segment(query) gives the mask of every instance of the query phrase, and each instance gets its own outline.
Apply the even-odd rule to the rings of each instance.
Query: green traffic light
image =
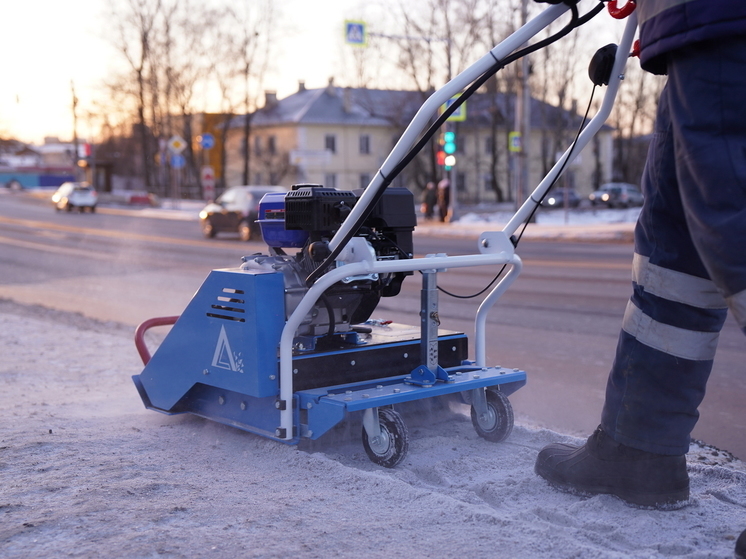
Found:
[[[454,143],[455,141],[455,133],[451,131],[448,131],[444,133],[443,138],[446,143]]]

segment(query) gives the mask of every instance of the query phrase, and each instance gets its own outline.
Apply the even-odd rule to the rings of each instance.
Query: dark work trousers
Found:
[[[729,307],[741,328],[746,332],[746,37],[702,43],[675,52],[668,60],[668,82],[660,98],[655,129],[642,182],[645,200],[635,231],[635,253],[633,265],[633,295],[629,301],[608,383],[601,427],[617,442],[649,452],[674,455],[686,454],[712,365],[717,341]]]

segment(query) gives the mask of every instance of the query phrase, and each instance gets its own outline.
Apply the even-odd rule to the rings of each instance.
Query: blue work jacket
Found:
[[[637,0],[637,5],[640,28],[641,64],[644,69],[657,74],[666,73],[666,54],[698,42],[716,39],[724,39],[737,35],[746,36],[746,0]]]

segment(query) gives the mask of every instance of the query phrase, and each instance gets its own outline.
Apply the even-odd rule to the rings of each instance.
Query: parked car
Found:
[[[589,200],[593,206],[602,205],[612,208],[617,207],[624,208],[632,206],[641,206],[643,202],[643,195],[636,185],[625,183],[608,183],[601,186],[599,190],[595,191],[589,195]]]
[[[199,214],[202,231],[205,237],[212,238],[222,232],[238,232],[241,240],[247,241],[260,236],[260,229],[256,221],[258,217],[258,206],[262,197],[269,192],[285,192],[286,188],[279,186],[235,186],[229,188],[213,202],[209,203]]]
[[[577,194],[573,189],[557,188],[549,191],[540,204],[545,207],[558,208],[565,207],[565,200],[567,197],[567,206],[573,208],[577,208],[580,203],[580,199]]]
[[[91,212],[95,212],[98,199],[98,195],[95,189],[89,183],[83,182],[64,182],[51,197],[56,211],[64,210],[69,211],[76,209],[82,212],[87,209]]]

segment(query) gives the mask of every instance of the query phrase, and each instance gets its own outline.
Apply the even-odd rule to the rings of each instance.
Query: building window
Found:
[[[256,136],[254,140],[254,154],[258,156],[261,155],[262,150],[261,145],[261,137],[257,136]]]
[[[366,134],[359,135],[359,153],[365,155],[370,154],[370,136]]]
[[[371,175],[367,173],[364,173],[360,175],[360,188],[366,188],[369,184],[371,180]]]
[[[333,188],[337,188],[337,175],[333,173],[326,173],[324,179],[324,186],[326,187]]]
[[[275,155],[277,150],[276,145],[276,136],[272,135],[268,137],[267,149],[269,154],[271,155]]]
[[[325,149],[329,151],[334,154],[335,152],[336,154],[336,136],[332,134],[327,134],[325,137]]]

